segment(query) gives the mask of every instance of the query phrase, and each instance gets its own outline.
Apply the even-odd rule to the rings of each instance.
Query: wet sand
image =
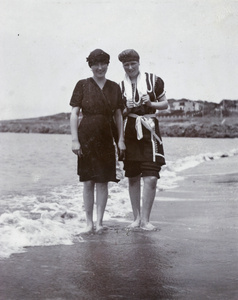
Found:
[[[151,218],[153,223],[160,229],[156,232],[128,231],[124,228],[130,221],[122,223],[114,221],[106,222],[109,228],[103,235],[92,235],[84,238],[83,242],[79,239],[73,246],[28,247],[26,253],[16,254],[7,259],[0,261],[0,300],[35,299],[49,299],[53,300],[70,299],[136,299],[150,300],[157,299],[191,299],[238,300],[238,221],[237,217],[238,205],[237,197],[238,193],[238,174],[231,171],[238,159],[238,157],[208,162],[182,173],[185,179],[179,182],[179,187],[169,192],[162,191],[158,193],[153,209]]]

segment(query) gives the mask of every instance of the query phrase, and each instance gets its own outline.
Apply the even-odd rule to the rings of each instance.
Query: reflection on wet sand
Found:
[[[87,294],[88,299],[172,299],[173,289],[166,275],[165,269],[170,268],[168,258],[164,252],[150,235],[150,233],[138,232],[128,232],[124,230],[110,232],[110,242],[108,242],[108,236],[92,237],[88,239],[84,246],[84,250],[87,254],[81,264],[80,268],[87,271],[83,272],[77,280],[77,285],[81,287],[81,292],[86,295]]]

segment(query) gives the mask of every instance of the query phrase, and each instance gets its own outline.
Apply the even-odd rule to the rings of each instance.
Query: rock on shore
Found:
[[[204,117],[188,118],[166,118],[160,117],[160,128],[162,136],[169,137],[180,137],[225,138],[238,138],[238,121],[236,117],[223,118],[206,116]],[[0,121],[0,132],[8,132],[31,133],[63,134],[70,134],[70,125],[69,121],[70,115],[69,113],[61,113],[59,114],[50,116],[35,118],[12,120],[8,120]]]

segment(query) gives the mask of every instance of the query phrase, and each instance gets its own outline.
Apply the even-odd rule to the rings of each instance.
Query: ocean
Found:
[[[71,151],[71,135],[28,134],[16,133],[0,133],[0,178],[1,182],[0,191],[0,258],[7,258],[13,253],[18,253],[26,251],[28,246],[70,245],[74,243],[77,235],[81,232],[85,225],[85,217],[83,209],[82,186],[76,173],[76,157]],[[163,138],[164,147],[167,165],[163,167],[157,189],[158,200],[160,191],[168,191],[176,188],[183,179],[181,172],[212,160],[221,160],[226,157],[238,156],[238,139],[213,139],[191,138]],[[109,183],[109,197],[104,220],[127,221],[131,208],[128,193],[127,179],[123,177],[122,165],[118,165],[118,175],[122,180],[118,183]],[[237,166],[233,165],[234,169],[229,172],[237,172]],[[77,237],[77,243],[84,239]]]

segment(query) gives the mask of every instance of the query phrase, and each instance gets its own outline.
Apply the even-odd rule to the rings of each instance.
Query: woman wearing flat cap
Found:
[[[79,179],[84,185],[84,189],[83,194],[87,225],[85,231],[87,233],[92,233],[94,230],[93,218],[94,196],[94,189],[96,186],[96,197],[97,211],[96,232],[101,233],[103,229],[103,218],[108,196],[108,182],[112,181],[116,182],[120,181],[116,178],[116,173],[115,148],[113,139],[114,125],[116,130],[117,138],[117,145],[121,156],[125,149],[123,131],[123,124],[122,113],[123,105],[120,88],[118,84],[105,78],[110,58],[109,54],[100,49],[96,49],[90,53],[87,59],[88,64],[92,71],[93,75],[92,77],[78,81],[74,89],[70,102],[72,109],[70,120],[72,140],[72,150],[78,157],[78,171]],[[80,112],[83,118],[79,121]]]
[[[123,98],[126,109],[124,110],[125,122],[125,138],[126,150],[124,164],[125,175],[129,180],[129,192],[134,218],[134,222],[128,227],[131,229],[139,227],[145,230],[157,230],[150,222],[150,215],[156,192],[156,188],[157,182],[161,168],[165,163],[164,153],[162,141],[159,129],[159,124],[155,111],[167,109],[168,103],[165,94],[163,80],[154,74],[141,72],[140,69],[140,58],[138,53],[132,49],[127,49],[120,53],[118,57],[122,64],[125,71],[125,79],[120,83]],[[141,176],[143,179],[142,210],[140,207],[141,183]]]

